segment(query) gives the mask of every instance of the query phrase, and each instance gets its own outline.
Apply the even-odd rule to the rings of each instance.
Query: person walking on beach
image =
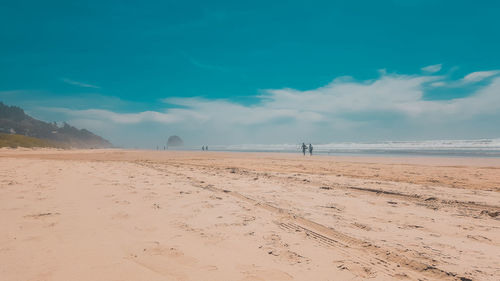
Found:
[[[301,147],[302,149],[303,155],[305,156],[306,151],[307,147],[304,142]]]
[[[309,144],[309,150],[310,156],[312,156],[313,148],[312,144]]]
[[[202,151],[205,151],[205,146],[202,146]]]

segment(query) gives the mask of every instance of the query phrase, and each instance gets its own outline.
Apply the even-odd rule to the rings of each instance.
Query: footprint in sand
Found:
[[[362,265],[358,262],[352,261],[345,261],[342,260],[338,261],[333,261],[336,266],[336,267],[342,270],[346,270],[359,277],[364,278],[362,279],[368,278],[372,278],[376,277],[376,273],[370,267]]]
[[[141,266],[159,274],[172,277],[178,280],[190,280],[188,273],[192,271],[192,268],[197,266],[197,259],[187,256],[180,250],[175,247],[164,245],[158,241],[153,241],[151,242],[145,242],[136,246],[134,250],[130,251],[126,258],[140,266]],[[211,267],[206,270],[216,270],[216,267]]]
[[[370,231],[373,229],[369,226],[361,223],[355,222],[353,223],[352,224],[352,225],[360,229],[367,230],[365,231]]]
[[[131,216],[127,213],[123,212],[118,212],[120,213],[115,213],[112,217],[112,219],[127,219]]]
[[[286,272],[280,270],[272,269],[261,269],[254,265],[242,265],[238,267],[245,276],[241,281],[257,281],[264,280],[262,281],[269,280],[293,280],[292,276]]]
[[[278,235],[273,233],[273,234],[263,237],[266,242],[266,246],[263,246],[260,248],[267,252],[267,254],[272,255],[277,257],[281,260],[285,261],[291,264],[304,263],[308,263],[309,259],[295,252],[290,250],[288,244],[282,241],[281,237]]]

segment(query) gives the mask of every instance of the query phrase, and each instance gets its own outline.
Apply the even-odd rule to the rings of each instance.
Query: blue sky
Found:
[[[48,121],[64,121],[93,130],[118,145],[150,147],[172,134],[181,135],[189,144],[273,143],[307,141],[320,142],[499,137],[500,91],[497,69],[500,69],[499,1],[396,0],[366,1],[140,1],[0,1],[0,100],[23,107],[33,116]]]

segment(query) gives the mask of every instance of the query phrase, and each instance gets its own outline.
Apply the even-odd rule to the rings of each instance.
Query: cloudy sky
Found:
[[[120,146],[150,148],[163,143],[169,135],[178,134],[189,144],[295,143],[304,141],[318,143],[345,141],[416,140],[500,138],[500,40],[498,35],[500,6],[497,1],[395,0],[367,1],[168,1],[1,1],[0,9],[0,102],[23,107],[32,116],[47,121],[66,121],[75,126],[92,130]]]

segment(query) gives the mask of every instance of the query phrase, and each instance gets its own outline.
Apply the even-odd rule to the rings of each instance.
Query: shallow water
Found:
[[[500,139],[479,139],[477,140],[442,140],[420,141],[392,141],[365,143],[345,142],[341,143],[313,144],[314,148],[314,154],[319,155],[359,155],[382,156],[425,156],[444,157],[500,157]],[[271,152],[294,153],[301,153],[299,144],[245,144],[243,145],[213,145],[209,147],[211,151],[250,152]],[[195,147],[191,147],[187,150],[198,150],[201,148]]]

